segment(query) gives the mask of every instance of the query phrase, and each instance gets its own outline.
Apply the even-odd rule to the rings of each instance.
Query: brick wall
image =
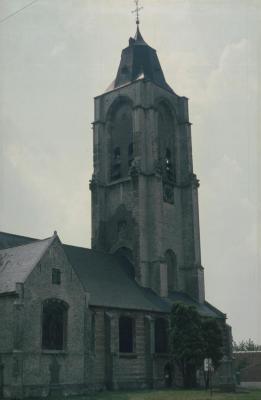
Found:
[[[240,380],[243,382],[261,382],[261,351],[252,351],[246,352],[248,351],[244,352],[234,352],[233,355],[235,362],[235,369],[236,371],[240,371]]]

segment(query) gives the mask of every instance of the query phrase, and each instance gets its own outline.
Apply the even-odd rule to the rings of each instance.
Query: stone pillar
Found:
[[[137,105],[133,110],[133,122],[134,132],[135,154],[139,155],[135,161],[134,167],[131,171],[133,200],[134,207],[133,212],[134,218],[137,222],[137,232],[135,236],[135,252],[137,256],[136,260],[137,269],[136,278],[139,284],[145,287],[150,287],[160,295],[165,295],[165,291],[161,284],[164,280],[161,281],[162,276],[161,269],[162,237],[162,216],[163,212],[161,176],[157,173],[158,147],[157,131],[156,127],[157,121],[157,113],[154,107],[145,107],[141,105]]]
[[[57,384],[58,386],[60,382],[60,365],[58,362],[57,357],[55,354],[51,356],[51,361],[49,365],[50,380],[50,384],[51,388],[56,388]]]
[[[163,297],[167,297],[168,295],[168,289],[167,270],[167,266],[166,262],[161,262],[160,265],[160,296]]]
[[[94,376],[93,375],[94,371],[95,353],[95,313],[89,309],[89,300],[90,296],[89,293],[85,293],[84,317],[84,378],[84,385],[92,385]]]
[[[144,110],[139,106],[133,107],[133,126],[134,148],[134,152],[135,158],[130,172],[132,179],[133,207],[133,217],[137,224],[136,226],[134,252],[136,272],[135,276],[138,283],[144,287],[146,284],[146,267],[144,264],[144,252],[146,252],[146,244],[144,240],[142,229],[146,226],[144,196],[144,186],[145,182],[141,173],[145,167],[145,155],[143,154],[144,146]]]
[[[233,366],[233,361],[226,356],[224,356],[216,373],[216,378],[219,384],[219,386],[222,390],[227,391],[234,391],[235,386],[235,382]]]
[[[155,322],[153,318],[151,316],[147,315],[146,317],[145,315],[145,328],[146,346],[145,350],[146,364],[146,379],[148,387],[153,388],[154,384],[154,360],[153,358],[155,346],[155,338],[154,331],[155,327],[154,326]]]
[[[204,272],[201,263],[200,240],[199,218],[198,197],[198,192],[199,182],[196,176],[193,172],[191,133],[191,125],[188,119],[188,115],[184,115],[184,120],[179,123],[180,138],[179,139],[180,165],[177,183],[178,188],[181,190],[182,208],[182,216],[183,234],[182,238],[183,242],[184,264],[181,268],[185,282],[185,291],[200,302],[204,302]]]
[[[118,390],[118,379],[119,357],[118,332],[118,320],[114,314],[106,312],[105,315],[105,377],[107,388],[113,390]]]
[[[101,229],[100,225],[101,221],[104,221],[104,217],[103,212],[105,208],[104,205],[104,200],[105,192],[104,185],[107,179],[106,172],[108,173],[108,168],[104,167],[109,161],[103,156],[107,155],[106,148],[106,143],[104,143],[105,137],[108,132],[108,127],[106,127],[104,122],[99,119],[93,123],[93,164],[94,170],[93,174],[92,179],[89,187],[92,193],[92,202],[91,200],[92,208],[92,248],[103,249],[104,244],[100,236],[101,236],[100,229]],[[101,151],[104,146],[105,150]]]

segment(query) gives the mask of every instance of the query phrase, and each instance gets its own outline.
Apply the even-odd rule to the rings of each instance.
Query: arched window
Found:
[[[67,317],[68,305],[64,302],[57,299],[46,300],[43,304],[42,317],[42,348],[48,350],[61,350],[65,349],[66,341]]]
[[[128,176],[129,168],[132,162],[133,158],[133,132],[132,113],[132,109],[129,103],[123,100],[114,111],[111,117],[111,126],[110,130],[111,140],[111,158],[112,156],[111,165],[111,181]]]
[[[56,268],[53,268],[52,271],[52,284],[60,285],[61,283],[61,273],[60,269]]]
[[[112,167],[111,174],[112,181],[120,178],[121,176],[121,158],[120,149],[121,148],[117,147],[113,149]]]
[[[166,319],[162,318],[159,318],[155,320],[155,353],[167,353],[168,349],[168,325]]]
[[[171,110],[168,105],[163,102],[159,105],[158,110],[158,134],[159,140],[160,158],[163,158],[165,154],[166,148],[168,148],[173,152],[175,144],[174,138],[175,136],[175,128],[173,116]]]
[[[125,316],[121,316],[119,319],[119,352],[124,353],[132,353],[134,350],[134,321],[132,318]]]
[[[123,240],[127,238],[127,221],[123,219],[119,221],[118,220],[117,228],[118,234],[118,238],[119,240]]]
[[[168,148],[167,148],[165,153],[164,166],[165,179],[169,182],[172,182],[173,180],[173,166],[172,161],[171,150]]]
[[[128,150],[128,166],[130,167],[132,163],[133,159],[133,145],[132,141],[129,145]]]
[[[159,160],[161,160],[163,168],[163,182],[169,184],[173,184],[175,177],[175,128],[174,119],[171,111],[167,104],[163,102],[158,106],[158,125],[159,155]]]
[[[170,291],[179,289],[178,288],[178,277],[177,262],[177,258],[175,254],[172,250],[167,250],[165,254],[165,258],[167,266],[167,274],[168,290]]]

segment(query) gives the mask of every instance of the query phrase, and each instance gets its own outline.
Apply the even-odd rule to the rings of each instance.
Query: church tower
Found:
[[[122,52],[121,59],[116,78],[106,92],[95,98],[95,119],[93,124],[94,138],[94,171],[90,186],[92,193],[92,248],[126,257],[133,267],[133,273],[138,284],[153,290],[162,297],[167,297],[174,291],[183,291],[200,302],[204,302],[204,286],[203,269],[201,265],[198,202],[198,180],[193,171],[191,137],[191,126],[188,113],[188,99],[177,95],[166,82],[156,51],[145,42],[138,27],[135,37],[129,39],[129,45]]]

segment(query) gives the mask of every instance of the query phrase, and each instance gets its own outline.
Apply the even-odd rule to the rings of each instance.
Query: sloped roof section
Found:
[[[190,305],[194,305],[198,311],[202,316],[220,318],[225,318],[225,315],[208,303],[199,304],[186,294],[181,292],[174,292],[170,293],[168,298],[162,298],[150,289],[139,286],[133,276],[132,265],[124,258],[85,248],[68,245],[62,245],[69,261],[79,278],[85,290],[90,293],[90,305],[104,307],[160,312],[165,313],[170,313],[173,302],[182,302]],[[37,264],[57,235],[44,240],[38,240],[21,236],[4,233],[0,233],[0,249],[7,245],[10,247],[0,251],[0,294],[13,293],[15,290],[16,283],[24,282],[26,278]]]
[[[205,317],[222,318],[222,319],[226,318],[226,315],[224,314],[216,308],[206,301],[203,303],[198,303],[185,293],[181,292],[174,292],[174,291],[169,294],[169,296],[167,300],[170,305],[171,305],[176,302],[181,302],[195,307],[201,316]]]
[[[132,267],[126,259],[117,256],[111,255],[93,250],[66,245],[64,245],[64,249],[70,262],[74,268],[84,287],[90,294],[90,305],[106,307],[120,308],[164,312],[168,312],[169,307],[165,301],[155,294],[152,290],[143,288],[138,285],[132,275]]]
[[[31,243],[37,240],[37,239],[32,238],[24,236],[17,235],[3,232],[0,232],[0,250],[13,247],[19,246]]]
[[[206,302],[202,304],[198,303],[185,293],[179,292],[171,292],[168,298],[162,298],[150,289],[139,286],[131,273],[132,267],[126,259],[115,255],[111,255],[93,250],[66,245],[64,245],[64,249],[70,262],[76,271],[86,291],[90,292],[90,304],[96,306],[142,310],[170,313],[173,302],[181,302],[195,306],[197,310],[201,315],[206,317],[225,318],[224,314]]]
[[[3,294],[15,292],[16,288],[16,283],[23,283],[42,257],[52,242],[55,236],[44,240],[34,241],[28,244],[21,244],[16,247],[7,248],[0,251],[0,294]],[[16,238],[15,243],[19,242],[18,238]],[[21,242],[23,243],[23,239],[25,238],[21,237]]]
[[[107,90],[108,91],[121,87],[137,80],[143,75],[143,78],[152,82],[166,90],[172,93],[174,93],[171,87],[167,84],[155,49],[151,48],[144,40],[138,28],[135,37],[129,39],[129,46],[122,51],[120,64],[118,70],[116,78],[112,83]]]

